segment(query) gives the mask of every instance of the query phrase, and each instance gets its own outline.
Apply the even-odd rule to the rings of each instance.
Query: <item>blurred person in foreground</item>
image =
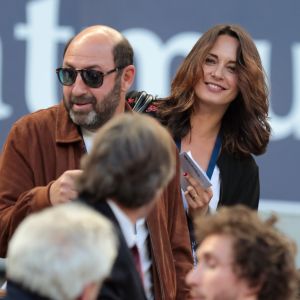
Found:
[[[197,251],[198,265],[186,276],[186,282],[190,286],[192,299],[223,300],[293,300],[297,289],[297,276],[295,262],[296,245],[274,227],[277,217],[273,216],[264,221],[255,212],[244,206],[238,205],[234,207],[221,208],[217,214],[197,217],[195,221],[196,237],[199,243]]]
[[[298,276],[297,280],[298,278],[298,289],[297,298],[295,299],[300,300],[300,269],[297,270]]]
[[[116,232],[110,221],[87,206],[77,203],[69,203],[49,208],[31,215],[21,223],[10,241],[6,263],[8,283],[6,300],[48,299],[53,300],[95,300],[104,279],[109,275],[117,253],[118,244]]]
[[[89,204],[101,213],[108,217],[118,227],[120,243],[118,256],[109,279],[104,283],[99,299],[146,300],[143,286],[147,287],[150,283],[149,273],[151,265],[147,265],[148,270],[142,270],[141,261],[149,251],[148,247],[144,249],[137,238],[136,227],[152,210],[156,203],[162,201],[161,196],[162,192],[174,175],[176,163],[173,141],[167,130],[160,125],[156,120],[148,116],[134,113],[126,113],[109,121],[96,133],[91,152],[83,158],[82,163],[83,172],[79,179],[78,185],[79,199]],[[152,299],[150,292],[146,289],[148,299]]]
[[[5,257],[8,242],[14,231],[22,220],[31,213],[47,207],[71,201],[79,195],[74,183],[83,171],[79,169],[81,156],[90,151],[93,135],[109,120],[119,116],[130,109],[125,100],[125,94],[132,85],[135,74],[135,67],[133,63],[133,50],[127,39],[119,32],[111,27],[98,25],[84,28],[66,45],[62,65],[56,70],[58,78],[63,87],[63,99],[59,104],[25,116],[14,124],[4,145],[0,165],[0,256]],[[156,204],[146,220],[137,226],[137,237],[140,241],[146,255],[142,261],[144,274],[149,280],[145,281],[146,288],[154,299],[185,299],[188,293],[184,279],[192,263],[187,225],[182,205],[179,184],[179,169],[175,175]]]

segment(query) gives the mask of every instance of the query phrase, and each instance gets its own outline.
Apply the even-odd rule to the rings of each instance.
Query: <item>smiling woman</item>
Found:
[[[236,97],[238,93],[238,77],[236,71],[236,62],[237,50],[239,46],[239,42],[236,38],[226,35],[219,36],[214,45],[203,62],[203,76],[195,86],[195,93],[199,100],[198,105],[201,103],[201,110],[203,110],[205,106],[207,110],[211,110],[215,105],[214,109],[218,109],[221,116],[223,116],[228,106]]]
[[[179,68],[172,82],[170,96],[158,102],[156,114],[170,130],[175,140],[180,152],[190,152],[193,158],[207,174],[212,183],[212,188],[203,188],[199,182],[189,174],[184,175],[190,185],[183,191],[184,201],[192,233],[192,223],[189,218],[196,214],[212,211],[223,205],[232,205],[241,203],[254,209],[258,209],[259,195],[259,171],[252,154],[258,155],[264,153],[269,140],[270,132],[270,126],[267,120],[269,103],[268,98],[268,92],[261,60],[254,42],[250,36],[244,29],[237,25],[224,24],[215,26],[202,35],[196,43]],[[191,233],[192,246],[196,247],[195,241]]]

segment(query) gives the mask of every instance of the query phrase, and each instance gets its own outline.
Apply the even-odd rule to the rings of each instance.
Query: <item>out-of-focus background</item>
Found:
[[[123,32],[131,42],[135,50],[135,61],[137,72],[134,88],[161,96],[168,95],[170,82],[178,65],[202,33],[217,23],[236,23],[245,27],[254,39],[259,50],[268,79],[271,93],[270,118],[273,129],[272,139],[265,155],[256,158],[260,168],[261,186],[261,198],[259,212],[266,216],[275,211],[280,216],[279,227],[300,244],[300,205],[298,172],[299,168],[300,138],[300,0],[277,1],[271,0],[260,1],[220,0],[211,1],[207,0],[168,1],[112,0],[34,0],[28,1],[12,0],[0,2],[0,146],[1,148],[11,127],[16,120],[25,114],[50,106],[61,100],[61,90],[56,78],[55,68],[61,65],[64,44],[77,32],[84,27],[95,24],[106,24]],[[300,255],[296,262],[300,267]]]

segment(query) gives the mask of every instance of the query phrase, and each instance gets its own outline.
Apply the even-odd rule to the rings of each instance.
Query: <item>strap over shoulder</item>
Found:
[[[156,96],[151,95],[144,91],[136,91],[135,90],[128,92],[126,95],[126,100],[133,110],[133,111],[142,112],[148,112],[153,110],[151,107],[156,100],[157,100]],[[155,106],[155,110],[156,112],[156,108]]]

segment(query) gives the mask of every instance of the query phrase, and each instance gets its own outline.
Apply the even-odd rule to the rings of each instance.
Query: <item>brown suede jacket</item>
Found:
[[[63,104],[60,104],[28,115],[17,121],[12,128],[3,149],[0,162],[0,257],[5,257],[9,240],[20,222],[29,214],[50,206],[49,195],[49,188],[52,182],[58,178],[64,171],[79,168],[82,155],[86,152],[84,143],[79,129],[69,118]],[[192,267],[192,261],[188,231],[180,194],[179,171],[165,190],[161,199],[148,217],[147,221],[152,249],[154,294],[156,300],[163,299],[176,299],[181,300],[188,299],[188,290],[184,281],[185,276]]]

